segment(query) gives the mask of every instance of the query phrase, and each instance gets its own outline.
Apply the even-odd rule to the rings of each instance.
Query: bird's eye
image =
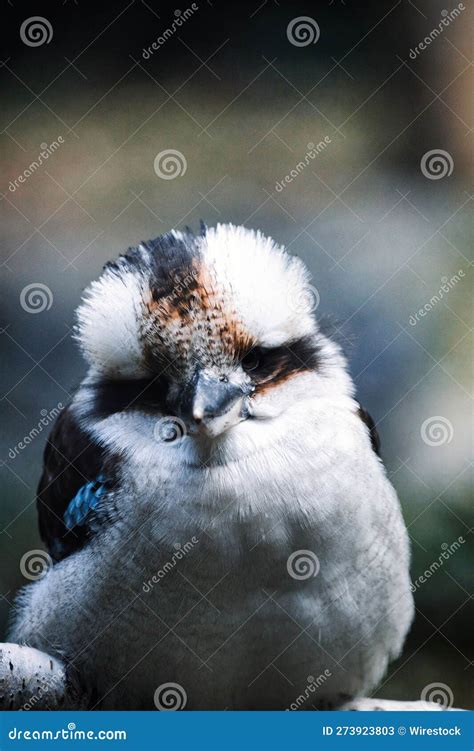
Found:
[[[242,360],[242,366],[245,371],[248,372],[255,370],[259,365],[262,358],[262,354],[259,348],[254,348],[247,353]]]

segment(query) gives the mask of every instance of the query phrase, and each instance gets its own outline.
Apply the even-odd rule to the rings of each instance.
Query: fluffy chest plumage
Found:
[[[232,459],[235,446],[198,462],[185,443],[161,450],[151,448],[142,430],[136,437],[133,450],[124,460],[115,502],[118,517],[100,529],[86,548],[61,562],[34,588],[30,610],[40,627],[28,624],[20,635],[31,641],[31,632],[39,631],[73,657],[81,671],[99,676],[97,690],[103,708],[114,706],[151,708],[154,691],[160,683],[173,682],[185,687],[190,708],[288,707],[311,676],[330,671],[321,697],[336,702],[339,694],[353,695],[379,678],[391,652],[397,652],[411,614],[411,600],[406,573],[407,546],[396,497],[357,420],[337,409],[325,416],[320,409],[317,422],[306,408],[306,429],[296,433],[288,422],[271,441],[254,433],[238,435],[240,460]],[[314,569],[297,569],[293,556],[306,557]]]
[[[276,590],[298,600],[302,593],[288,573],[287,564],[291,555],[300,550],[310,550],[317,556],[331,561],[331,568],[323,570],[315,586],[332,579],[332,561],[336,566],[343,557],[337,552],[349,542],[353,555],[344,564],[353,568],[357,563],[358,548],[366,550],[374,531],[371,519],[379,514],[367,500],[367,482],[373,479],[373,494],[380,496],[380,517],[376,523],[382,523],[384,502],[388,484],[369,447],[361,446],[361,454],[347,451],[350,441],[357,445],[358,437],[348,424],[345,433],[334,423],[339,419],[333,415],[332,429],[321,420],[318,428],[309,422],[307,433],[294,435],[288,429],[275,434],[272,442],[259,444],[259,437],[254,438],[256,449],[247,452],[240,446],[241,459],[225,461],[225,451],[198,461],[185,444],[168,447],[154,460],[146,450],[137,449],[122,468],[121,486],[116,502],[121,514],[115,526],[100,542],[101,550],[116,547],[108,542],[108,536],[121,547],[129,539],[129,554],[120,553],[121,560],[132,558],[146,581],[157,571],[167,573],[160,580],[159,592],[167,592],[165,607],[175,608],[174,592],[178,601],[183,599],[184,576],[189,577],[199,591],[205,592],[225,576],[234,617],[239,620],[239,605],[266,590]],[[233,446],[226,446],[227,455],[232,456]],[[331,440],[333,431],[339,436],[338,441]],[[366,519],[370,521],[365,532],[363,526]],[[357,521],[362,529],[353,531]]]
[[[191,559],[193,571],[198,571],[203,587],[214,584],[217,576],[237,571],[243,592],[266,587],[282,589],[288,577],[287,560],[295,551],[309,550],[338,564],[340,548],[347,542],[353,547],[353,557],[345,560],[351,568],[357,563],[358,547],[366,551],[390,515],[398,510],[394,493],[370,447],[359,420],[348,413],[333,407],[327,413],[319,406],[317,420],[308,404],[302,421],[302,407],[296,415],[278,421],[278,428],[257,424],[245,426],[223,445],[209,453],[199,452],[190,440],[163,446],[149,443],[145,431],[137,432],[133,449],[124,459],[115,500],[118,516],[113,525],[96,541],[103,554],[112,538],[122,547],[129,541],[134,561],[140,555],[139,565],[148,572],[158,569],[175,556],[179,562],[179,547],[191,546],[177,569],[181,572]],[[242,572],[247,565],[252,573],[247,578]],[[322,578],[329,576],[331,570],[325,570]]]
[[[396,557],[406,554],[393,494],[382,473],[365,479],[374,483],[368,494],[356,456],[342,463],[341,472],[334,473],[333,456],[299,460],[294,472],[295,455],[291,449],[281,455],[274,447],[238,462],[204,468],[191,466],[177,475],[172,466],[161,465],[159,484],[151,468],[145,473],[132,461],[124,478],[122,508],[128,491],[128,513],[99,541],[103,568],[87,586],[81,602],[90,606],[105,599],[99,595],[105,586],[108,592],[107,620],[113,621],[114,640],[107,629],[94,646],[93,655],[122,675],[140,660],[140,668],[115,690],[113,702],[147,702],[157,685],[169,681],[183,685],[193,707],[288,705],[307,683],[307,676],[330,671],[334,686],[328,681],[325,694],[335,700],[338,691],[350,695],[360,689],[363,680],[383,670],[391,642],[397,643],[396,624],[387,626],[384,616],[393,606],[388,589],[400,596],[393,574],[389,589],[380,571],[393,569]],[[376,650],[366,638],[380,617],[389,639],[381,638]],[[314,571],[292,569],[291,558],[295,553],[308,559]],[[367,614],[376,588],[381,586],[380,607],[371,619]]]

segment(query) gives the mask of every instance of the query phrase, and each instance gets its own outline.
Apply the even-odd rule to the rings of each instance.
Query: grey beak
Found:
[[[190,410],[192,418],[198,423],[218,417],[226,414],[237,401],[244,396],[245,391],[242,386],[232,383],[222,376],[212,375],[204,371],[200,371],[197,375],[197,379],[193,391]]]

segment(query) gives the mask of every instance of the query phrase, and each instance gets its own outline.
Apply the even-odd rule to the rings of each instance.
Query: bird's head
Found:
[[[305,393],[303,377],[324,367],[324,346],[332,346],[319,332],[313,313],[314,297],[305,265],[261,233],[227,224],[210,229],[203,227],[200,234],[172,232],[130,249],[116,261],[107,264],[101,277],[91,284],[79,309],[77,335],[91,367],[91,377],[100,387],[105,410],[143,409],[149,414],[174,416],[182,422],[190,435],[215,438],[243,421],[272,419]]]

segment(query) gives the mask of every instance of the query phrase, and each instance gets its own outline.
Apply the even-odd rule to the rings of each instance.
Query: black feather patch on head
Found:
[[[106,264],[104,268],[119,274],[128,271],[142,272],[148,280],[153,300],[165,297],[172,293],[180,278],[185,277],[193,268],[198,260],[199,254],[195,235],[188,229],[185,233],[178,233],[170,232],[153,239],[141,243],[136,247],[131,247],[117,259]]]
[[[149,282],[153,301],[173,295],[185,279],[195,277],[199,256],[195,236],[190,233],[183,235],[183,239],[176,238],[171,232],[144,244],[150,255],[150,275]]]

